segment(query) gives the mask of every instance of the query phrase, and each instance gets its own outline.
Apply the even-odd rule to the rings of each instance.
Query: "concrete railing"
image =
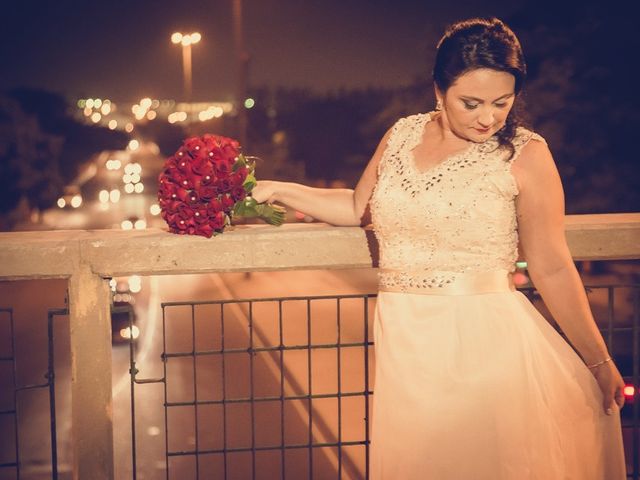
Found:
[[[223,235],[208,239],[202,237],[173,235],[158,229],[139,231],[116,231],[112,230],[28,232],[0,233],[0,280],[68,278],[70,324],[72,417],[74,478],[113,479],[113,448],[110,301],[109,279],[116,276],[283,270],[362,268],[377,266],[377,249],[372,230],[354,227],[333,227],[323,224],[289,224],[279,228],[263,225],[239,226]],[[640,213],[628,214],[579,215],[566,217],[566,235],[574,260],[640,259]]]

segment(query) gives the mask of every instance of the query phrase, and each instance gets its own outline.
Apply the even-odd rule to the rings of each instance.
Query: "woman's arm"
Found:
[[[550,151],[544,142],[530,141],[523,149],[520,155],[514,162],[512,170],[518,182],[519,192],[516,202],[519,235],[522,249],[532,280],[554,318],[588,365],[597,363],[609,356],[608,350],[593,318],[585,291],[566,242],[564,224],[564,196],[561,181]],[[620,407],[625,402],[622,393],[624,382],[613,362],[608,362],[592,370],[602,388],[605,399],[605,409],[610,405],[615,395]]]
[[[297,183],[265,180],[259,182],[252,192],[252,197],[259,202],[279,202],[313,217],[321,221],[340,226],[361,226],[366,208],[377,180],[377,173],[378,165],[386,148],[388,138],[391,130],[389,129],[382,139],[354,189],[315,188]]]

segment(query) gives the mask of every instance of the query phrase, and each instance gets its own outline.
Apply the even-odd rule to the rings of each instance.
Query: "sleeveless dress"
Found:
[[[622,480],[626,478],[619,408],[610,417],[604,413],[602,394],[597,382],[580,357],[509,280],[515,268],[518,241],[515,202],[518,190],[505,149],[496,150],[497,138],[474,144],[425,171],[417,171],[411,150],[419,144],[430,113],[401,118],[394,126],[378,169],[378,179],[370,202],[372,220],[380,251],[379,289],[374,318],[374,335],[376,358],[371,433],[370,479],[379,480]],[[545,142],[542,137],[520,126],[514,140],[517,155],[530,140]]]

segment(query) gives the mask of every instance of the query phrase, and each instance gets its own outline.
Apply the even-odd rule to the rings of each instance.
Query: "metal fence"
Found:
[[[21,478],[21,464],[19,427],[22,423],[20,416],[21,397],[29,391],[37,392],[41,391],[46,395],[49,409],[50,468],[47,473],[51,474],[50,478],[58,480],[58,448],[56,418],[56,387],[54,367],[55,363],[54,334],[54,323],[58,317],[67,316],[69,312],[65,309],[52,309],[48,311],[47,320],[47,365],[44,376],[47,382],[23,384],[18,383],[17,372],[15,326],[13,308],[0,308],[0,325],[6,344],[0,352],[0,363],[3,367],[4,373],[9,372],[10,384],[12,388],[4,390],[12,393],[12,397],[3,396],[0,408],[0,417],[3,421],[3,447],[0,459],[0,472],[13,472],[15,478]],[[13,436],[13,445],[7,446],[7,439]]]
[[[344,295],[297,298],[253,299],[188,303],[163,303],[163,373],[161,378],[142,379],[138,376],[134,348],[131,342],[132,404],[134,420],[136,385],[163,383],[166,478],[171,478],[173,468],[193,478],[366,478],[368,474],[369,412],[371,347],[369,321],[369,304],[374,295]],[[172,347],[169,338],[180,329],[185,330],[187,345]],[[316,305],[334,309],[331,320],[314,314]],[[136,427],[133,419],[133,472],[136,479]],[[213,306],[202,323],[198,319],[198,310]],[[351,313],[348,326],[343,323],[346,303]],[[322,324],[323,333],[316,332],[315,324]],[[325,335],[330,323],[332,335]],[[187,312],[176,312],[186,306]]]
[[[161,412],[161,427],[154,437],[163,444],[154,478],[286,479],[313,478],[329,479],[368,478],[370,400],[373,392],[369,381],[375,360],[371,331],[374,295],[346,295],[195,302],[162,303],[162,337],[156,344],[157,371],[152,362],[143,368],[137,358],[137,341],[132,337],[128,343],[130,407],[130,446],[131,478],[142,478],[139,464],[150,456],[147,437],[140,434],[147,426],[148,412],[157,407]],[[20,415],[22,398],[27,391],[37,391],[49,399],[50,477],[58,478],[57,430],[54,361],[54,318],[68,314],[67,310],[49,310],[48,318],[46,382],[21,384],[17,372],[14,315],[12,309],[1,309],[0,368],[12,394],[0,404],[2,452],[0,459],[0,478],[22,478],[20,445],[33,430],[23,428],[28,420]],[[609,348],[627,383],[640,387],[640,285],[609,285],[587,287],[595,316]],[[629,479],[640,479],[640,397],[636,391],[622,411],[623,430]],[[548,316],[535,289],[522,290],[544,315]],[[128,310],[129,329],[132,333],[135,321],[133,310]]]

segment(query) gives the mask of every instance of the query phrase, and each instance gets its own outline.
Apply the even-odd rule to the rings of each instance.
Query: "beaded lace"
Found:
[[[383,156],[378,167],[378,179],[371,198],[371,210],[373,226],[380,248],[380,287],[411,288],[438,288],[454,281],[457,274],[503,270],[511,272],[515,269],[518,239],[515,205],[518,187],[511,171],[512,162],[531,138],[544,142],[542,137],[522,127],[518,128],[514,140],[515,156],[507,162],[508,151],[498,148],[498,141],[495,136],[482,143],[472,143],[463,151],[448,157],[438,164],[424,171],[417,170],[412,151],[421,142],[425,124],[432,119],[429,113],[401,118],[393,127]]]

